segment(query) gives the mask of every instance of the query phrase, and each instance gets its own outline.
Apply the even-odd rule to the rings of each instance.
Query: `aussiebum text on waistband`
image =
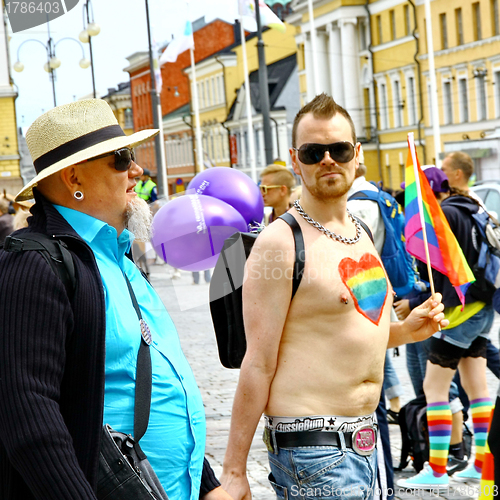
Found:
[[[371,426],[376,425],[376,419],[374,414],[370,415],[357,417],[331,416],[317,415],[319,416],[297,417],[287,417],[265,416],[267,428],[278,432],[293,432],[316,431],[353,432],[361,426]]]

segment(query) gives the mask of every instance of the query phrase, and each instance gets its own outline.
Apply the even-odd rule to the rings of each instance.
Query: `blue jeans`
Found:
[[[387,350],[386,355],[384,369],[384,377],[383,386],[385,393],[386,397],[390,400],[396,397],[403,395],[404,391],[401,385],[397,374],[394,368],[389,350]]]
[[[310,446],[312,447],[278,448],[278,454],[267,452],[272,473],[269,479],[278,499],[299,500],[372,500],[374,491],[377,472],[377,462],[376,449],[371,455],[361,456],[351,449],[332,446]]]

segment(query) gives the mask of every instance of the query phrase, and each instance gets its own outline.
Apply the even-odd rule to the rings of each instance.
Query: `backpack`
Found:
[[[46,261],[54,273],[59,277],[66,289],[67,295],[71,301],[76,287],[76,276],[75,269],[72,257],[66,245],[62,240],[56,239],[42,233],[30,233],[26,232],[18,235],[11,235],[6,237],[3,243],[3,251],[16,253],[27,251],[38,251]]]
[[[469,287],[470,295],[476,300],[491,304],[493,295],[495,291],[500,285],[500,228],[498,222],[493,218],[485,210],[480,210],[479,212],[471,214],[473,220],[472,239],[474,247],[479,253],[478,261],[471,267],[476,280]]]
[[[382,218],[385,228],[385,238],[381,256],[383,263],[392,286],[397,295],[401,297],[412,291],[415,280],[415,271],[413,265],[413,259],[406,250],[404,234],[405,218],[400,205],[392,196],[384,191],[379,189],[378,191],[364,190],[355,193],[349,197],[349,201],[354,200],[368,200],[377,202],[379,207]]]
[[[399,423],[401,434],[401,454],[399,466],[394,470],[399,471],[404,470],[409,463],[411,458],[414,469],[418,472],[421,471],[425,462],[429,461],[429,443],[427,417],[426,411],[427,405],[425,395],[422,394],[409,402],[400,409],[399,416]],[[472,437],[472,433],[464,422],[463,429],[464,453],[469,459],[471,455]]]
[[[243,233],[237,232],[225,240],[210,282],[209,290],[211,315],[214,327],[221,364],[227,368],[240,368],[246,349],[246,341],[243,321],[242,300],[242,287],[244,279],[244,266],[259,233]],[[288,212],[278,218],[285,221],[292,229],[295,245],[295,259],[291,300],[293,299],[302,278],[305,262],[304,242],[301,229],[295,218]]]
[[[258,236],[258,233],[243,233],[237,232],[225,240],[211,279],[209,291],[211,316],[215,332],[219,356],[222,365],[227,368],[240,368],[246,349],[246,341],[243,318],[242,303],[242,289],[245,263]],[[291,300],[292,300],[300,284],[304,270],[305,262],[305,250],[302,232],[298,223],[292,215],[288,212],[279,217],[291,227],[293,234],[295,246],[295,259],[293,275]],[[371,232],[364,222],[356,218],[371,239],[373,241]]]

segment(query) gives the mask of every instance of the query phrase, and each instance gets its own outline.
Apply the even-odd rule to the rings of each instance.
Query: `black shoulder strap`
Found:
[[[295,258],[292,291],[292,300],[296,293],[301,281],[303,275],[305,263],[305,247],[302,232],[300,226],[294,217],[288,211],[279,217],[279,218],[283,220],[291,227],[294,239],[295,247]]]
[[[60,278],[66,289],[69,298],[72,299],[76,286],[76,274],[73,259],[66,245],[63,241],[56,239],[42,233],[24,233],[17,236],[7,236],[4,242],[3,247],[4,251],[11,252],[38,251],[47,262],[55,274]]]
[[[374,240],[373,235],[370,229],[364,221],[360,218],[352,214],[355,219],[357,220],[368,235],[372,242],[373,244],[374,242]]]

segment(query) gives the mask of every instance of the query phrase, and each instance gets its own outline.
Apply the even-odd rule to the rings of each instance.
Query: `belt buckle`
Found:
[[[372,454],[376,444],[376,432],[375,427],[370,425],[366,425],[358,428],[353,432],[352,439],[352,446],[355,452],[360,455],[363,456],[371,455]]]

